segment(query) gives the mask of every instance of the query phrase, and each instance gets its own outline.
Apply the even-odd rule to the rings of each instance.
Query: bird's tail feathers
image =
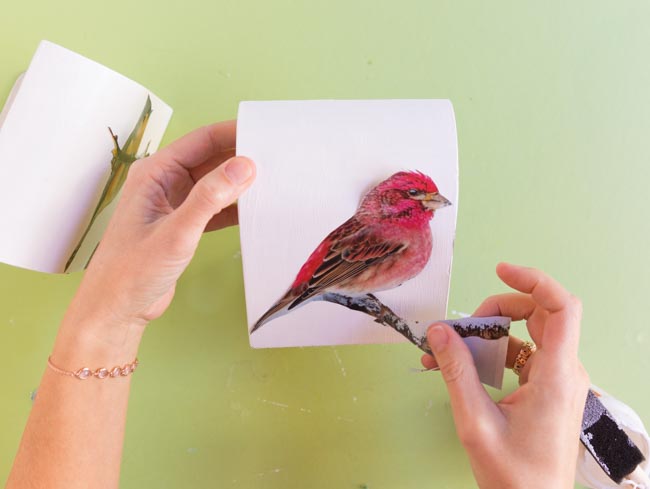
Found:
[[[296,296],[291,294],[291,292],[289,292],[283,297],[275,304],[265,313],[259,318],[250,331],[250,335],[251,334],[268,322],[274,319],[287,313],[292,303],[292,302],[296,300]]]

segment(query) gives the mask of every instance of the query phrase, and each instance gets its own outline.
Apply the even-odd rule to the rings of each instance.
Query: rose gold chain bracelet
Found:
[[[131,363],[126,364],[122,367],[116,366],[111,369],[103,368],[99,368],[93,371],[89,367],[84,367],[74,372],[64,370],[54,365],[50,355],[47,362],[48,367],[58,374],[74,377],[80,380],[84,380],[90,377],[94,377],[98,379],[104,379],[109,377],[113,378],[122,376],[124,377],[134,372],[139,363],[137,358]]]

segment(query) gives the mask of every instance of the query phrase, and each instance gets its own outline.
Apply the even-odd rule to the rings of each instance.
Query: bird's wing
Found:
[[[255,331],[271,319],[287,312],[322,292],[329,287],[332,287],[360,274],[372,265],[404,251],[408,245],[403,243],[386,241],[378,236],[375,230],[365,225],[354,216],[329,234],[310,256],[301,269],[292,286],[283,297],[274,304],[253,326],[251,333]]]
[[[371,229],[364,227],[340,240],[334,239],[330,248],[322,263],[315,271],[307,284],[306,290],[297,298],[293,301],[289,307],[291,309],[320,293],[324,290],[338,285],[351,278],[359,275],[371,266],[402,252],[406,249],[407,245],[401,242],[395,242],[387,241],[376,236]]]

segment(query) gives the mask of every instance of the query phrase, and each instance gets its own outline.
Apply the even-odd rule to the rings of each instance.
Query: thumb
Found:
[[[463,433],[466,429],[471,433],[478,420],[485,418],[483,415],[494,409],[494,404],[480,382],[470,351],[461,338],[451,327],[443,323],[438,323],[431,326],[427,332],[427,341],[434,355],[447,387],[456,426],[461,441],[467,440]]]
[[[230,159],[198,180],[184,201],[176,210],[178,224],[191,233],[200,236],[208,223],[214,216],[236,201],[239,196],[248,188],[254,179],[255,169],[253,162],[245,157],[237,156]]]

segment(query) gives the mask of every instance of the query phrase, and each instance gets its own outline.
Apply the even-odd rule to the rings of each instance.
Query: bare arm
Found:
[[[236,222],[236,209],[233,204],[254,178],[254,166],[247,158],[233,157],[235,141],[235,122],[227,122],[205,127],[191,133],[150,157],[135,163],[130,171],[115,213],[60,327],[51,357],[54,366],[67,371],[77,371],[82,367],[111,369],[134,361],[146,325],[165,311],[172,299],[176,281],[189,263],[204,230],[218,229]],[[6,488],[117,488],[118,484],[131,375],[81,380],[47,369],[43,375]]]
[[[83,381],[56,373],[48,367],[44,372],[8,483],[7,488],[46,487],[58,488],[93,487],[118,487],[120,464],[131,375],[101,380],[91,378]],[[100,335],[115,326],[102,319],[78,313],[71,308],[61,326],[52,356],[53,361],[66,370],[77,370],[82,366],[110,368],[132,362],[137,352],[144,325],[135,323],[127,327],[129,336],[123,342],[112,344]]]

